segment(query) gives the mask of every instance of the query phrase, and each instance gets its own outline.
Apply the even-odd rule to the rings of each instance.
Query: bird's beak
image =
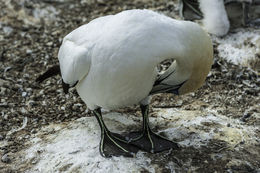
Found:
[[[64,93],[67,94],[69,89],[69,88],[74,87],[77,85],[78,81],[74,84],[72,86],[66,83],[62,80],[62,85]]]
[[[70,86],[71,85],[67,84],[62,80],[62,85],[64,93],[67,94],[70,87]]]

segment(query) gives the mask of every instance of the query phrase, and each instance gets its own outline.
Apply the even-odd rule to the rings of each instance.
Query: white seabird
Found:
[[[58,54],[60,65],[60,70],[63,81],[64,90],[66,91],[68,86],[75,86],[79,95],[82,99],[93,112],[98,121],[101,128],[101,133],[100,152],[102,156],[120,155],[131,156],[133,152],[137,152],[140,149],[149,152],[158,152],[177,147],[177,144],[153,133],[149,126],[148,115],[149,96],[158,93],[165,93],[184,94],[198,89],[204,82],[210,70],[213,59],[213,50],[211,41],[208,35],[198,24],[187,21],[180,21],[149,10],[127,10],[119,13],[115,15],[111,15],[98,18],[76,29],[70,33],[64,38]],[[100,108],[110,109],[123,108],[123,107],[140,104],[143,116],[143,130],[139,132],[133,132],[125,137],[111,132],[108,130],[103,121]],[[158,77],[157,65],[167,59],[173,59],[175,60],[165,73]],[[40,82],[54,74],[59,73],[59,67],[55,66],[37,79]]]
[[[180,14],[181,18],[189,20],[195,20],[202,19],[203,25],[208,32],[218,36],[222,36],[227,34],[230,28],[230,22],[229,17],[235,14],[230,14],[230,13],[238,13],[243,14],[239,17],[237,14],[233,17],[237,19],[230,19],[236,21],[236,23],[240,23],[241,20],[243,26],[253,25],[259,27],[259,18],[255,20],[249,18],[252,17],[250,13],[251,8],[260,5],[260,0],[179,0],[180,8]],[[228,14],[227,11],[231,11]]]
[[[200,6],[201,10],[204,15],[203,22],[203,24],[208,31],[210,33],[214,34],[218,36],[222,36],[227,34],[229,30],[230,26],[230,23],[228,19],[227,13],[225,9],[224,2],[223,0],[200,0]]]

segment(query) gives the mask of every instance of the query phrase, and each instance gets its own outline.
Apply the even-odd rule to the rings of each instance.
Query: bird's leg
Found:
[[[260,27],[260,19],[258,16],[256,19],[252,19],[253,15],[251,14],[250,16],[250,12],[254,9],[251,8],[257,8],[259,7],[255,7],[260,5],[260,0],[254,0],[250,2],[251,1],[245,0],[244,1],[238,0],[227,0],[225,1],[225,5],[227,5],[233,3],[241,5],[242,11],[242,26],[247,26]],[[232,4],[231,7],[229,8],[232,8]]]
[[[189,20],[199,20],[203,18],[203,14],[200,9],[199,5],[199,1],[197,0],[179,0],[179,14],[182,19]]]
[[[172,148],[179,148],[178,144],[171,141],[161,136],[154,133],[151,129],[149,125],[149,117],[148,119],[149,106],[147,105],[140,105],[141,109],[143,118],[143,128],[141,132],[132,132],[128,135],[129,141],[129,143],[134,145],[141,149],[142,150],[147,152],[156,153],[163,151],[168,150]]]
[[[242,23],[244,26],[248,25],[249,21],[249,8],[250,4],[245,2],[242,3],[243,15]]]
[[[120,156],[133,157],[133,154],[137,152],[138,152],[138,148],[115,136],[121,136],[118,134],[116,134],[109,131],[104,122],[102,117],[101,110],[99,107],[98,109],[94,110],[93,113],[95,116],[98,122],[101,129],[101,139],[99,148],[100,152],[100,153],[103,157]]]
[[[255,19],[250,19],[252,16],[249,15],[250,9],[251,11],[253,7],[258,6],[260,5],[260,0],[253,0],[252,3],[246,2],[242,2],[243,16],[243,25],[245,26],[249,26],[260,27],[260,19],[259,17]]]

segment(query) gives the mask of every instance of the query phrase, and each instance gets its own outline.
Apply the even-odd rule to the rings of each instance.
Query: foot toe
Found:
[[[178,144],[167,139],[156,134],[151,131],[150,130],[148,135],[148,133],[138,132],[132,132],[127,135],[127,136],[130,140],[129,139],[129,143],[137,147],[142,150],[147,152],[156,153],[164,151],[171,149],[176,149],[180,148]]]
[[[133,157],[139,150],[137,147],[127,143],[122,140],[119,139],[119,137],[121,138],[122,136],[118,134],[113,133],[113,135],[105,135],[103,139],[100,144],[100,152],[103,157],[121,156],[129,157]]]

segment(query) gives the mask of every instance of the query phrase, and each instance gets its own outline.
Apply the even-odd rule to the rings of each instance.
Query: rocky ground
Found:
[[[79,119],[86,123],[90,122],[91,115],[87,110],[85,105],[78,96],[75,90],[71,90],[70,94],[66,95],[62,92],[60,76],[52,78],[41,84],[35,82],[36,77],[54,64],[58,64],[57,53],[63,37],[72,30],[100,16],[116,13],[123,10],[138,8],[146,8],[161,12],[172,17],[178,18],[177,2],[168,0],[135,0],[131,1],[117,0],[106,1],[100,0],[19,0],[7,0],[0,4],[0,152],[0,172],[22,172],[27,171],[40,172],[76,172],[70,169],[71,165],[47,171],[39,167],[43,154],[37,148],[38,154],[37,160],[28,153],[37,143],[32,142],[36,137],[46,143],[57,143],[49,141],[55,133],[62,134],[64,129],[80,127]],[[210,73],[204,86],[194,93],[181,96],[177,96],[166,94],[155,95],[152,100],[151,110],[153,118],[158,116],[163,121],[157,122],[162,125],[154,126],[158,132],[163,131],[168,135],[173,134],[173,139],[181,144],[182,149],[156,155],[144,153],[137,157],[139,167],[129,166],[133,172],[260,172],[260,83],[259,75],[260,67],[260,37],[260,29],[246,28],[232,31],[228,36],[221,38],[212,37],[214,41],[215,60]],[[140,118],[140,111],[137,106],[106,113],[108,115],[118,113],[124,114],[125,117]],[[252,57],[239,64],[240,60],[228,62],[227,57],[238,56],[246,57],[249,53]],[[176,129],[172,122],[177,124],[182,122],[184,129],[180,128],[178,134],[168,131],[166,127]],[[199,124],[195,124],[197,115],[201,115],[202,119]],[[114,158],[110,163],[119,163],[118,159]],[[80,172],[89,168],[85,165],[84,169],[76,169]],[[204,138],[200,134],[212,135]],[[193,140],[190,145],[185,139]],[[52,126],[52,130],[43,130]],[[98,162],[105,162],[101,157]],[[123,160],[127,163],[134,160]],[[144,161],[149,159],[149,165]],[[166,113],[166,119],[162,113]],[[184,122],[182,119],[191,121]],[[164,124],[163,116],[166,120]],[[83,129],[87,129],[86,124]]]

